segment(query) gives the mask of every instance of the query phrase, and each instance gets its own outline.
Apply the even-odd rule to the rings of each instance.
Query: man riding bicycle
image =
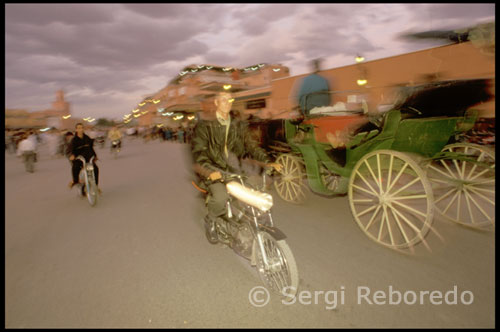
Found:
[[[115,126],[109,131],[108,136],[109,141],[110,139],[111,145],[110,147],[112,151],[113,147],[114,149],[113,143],[114,141],[118,141],[116,148],[119,149],[121,148],[121,139],[122,135],[119,129]]]
[[[88,136],[84,132],[84,128],[82,123],[76,123],[76,133],[70,143],[70,154],[69,159],[72,163],[72,180],[69,184],[70,190],[75,184],[79,183],[79,175],[83,165],[82,161],[76,159],[76,157],[80,155],[85,158],[87,162],[94,156],[93,164],[94,168],[95,180],[97,186],[98,186],[99,174],[99,170],[95,162],[98,160],[96,153],[93,148],[93,140]],[[99,186],[98,188],[99,193],[101,193]]]
[[[229,197],[225,185],[219,181],[222,177],[221,172],[214,170],[213,167],[225,171],[234,172],[237,168],[236,163],[248,153],[252,158],[280,171],[282,165],[275,163],[271,163],[267,153],[251,138],[250,133],[245,123],[231,119],[230,113],[233,100],[230,93],[222,92],[215,97],[216,113],[216,119],[211,121],[200,121],[195,128],[191,144],[194,163],[194,170],[200,177],[200,185],[210,193],[210,199],[207,204],[208,208],[208,216],[204,219],[211,233],[214,220],[226,213],[226,203]]]

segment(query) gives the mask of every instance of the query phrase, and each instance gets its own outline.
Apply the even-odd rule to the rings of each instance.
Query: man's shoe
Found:
[[[205,234],[209,243],[213,244],[217,244],[218,242],[218,237],[216,229],[216,225],[215,220],[214,220],[208,216],[207,215],[204,219],[205,223],[204,222],[205,230]]]

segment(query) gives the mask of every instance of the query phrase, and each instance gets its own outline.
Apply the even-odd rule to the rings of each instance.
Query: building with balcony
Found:
[[[298,88],[302,79],[309,74],[290,76],[288,68],[280,65],[259,64],[245,68],[218,67],[210,65],[197,66],[193,65],[185,67],[168,85],[156,93],[146,98],[139,104],[137,112],[141,112],[139,124],[147,126],[162,123],[168,126],[175,127],[189,124],[188,115],[196,115],[196,118],[213,118],[215,112],[214,97],[216,93],[227,88],[234,98],[233,109],[244,118],[251,116],[258,119],[268,119],[289,118],[294,116],[297,103]],[[368,110],[376,110],[385,105],[391,105],[395,100],[399,87],[412,86],[431,81],[440,81],[482,78],[491,80],[490,94],[495,95],[495,58],[489,52],[483,52],[473,42],[462,42],[370,61],[355,63],[354,56],[352,65],[323,70],[319,73],[330,81],[333,102],[341,102],[345,104],[365,102]],[[480,117],[494,118],[495,103],[494,99],[475,106],[480,112]]]
[[[247,109],[247,104],[250,99],[261,99],[262,95],[255,92],[259,89],[269,90],[273,79],[289,76],[289,69],[281,65],[258,64],[258,65],[242,68],[223,67],[211,65],[191,65],[186,67],[165,87],[156,93],[143,99],[129,117],[137,119],[140,126],[150,126],[156,124],[164,124],[171,127],[177,127],[182,124],[187,125],[196,118],[212,118],[215,113],[214,96],[221,91],[230,91],[235,99],[234,107],[244,113]],[[250,113],[254,112],[250,106]],[[265,96],[270,97],[269,92]]]

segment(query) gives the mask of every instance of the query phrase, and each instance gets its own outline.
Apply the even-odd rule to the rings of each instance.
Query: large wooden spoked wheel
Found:
[[[434,198],[431,186],[423,169],[407,154],[390,150],[377,150],[366,155],[358,161],[354,168],[349,181],[348,194],[351,211],[357,223],[367,236],[378,243],[393,249],[408,248],[422,241],[430,229],[433,219]]]
[[[443,159],[434,161],[428,165],[427,175],[432,184],[436,198],[435,203],[437,211],[448,220],[469,227],[483,229],[494,227],[495,213],[495,152],[488,147],[469,143],[457,143],[445,146],[442,151],[454,152],[469,158],[473,160]]]
[[[275,180],[274,185],[279,197],[288,202],[299,204],[304,202],[306,198],[307,187],[306,180],[306,174],[302,160],[298,157],[291,154],[282,154],[276,159],[276,163],[282,164],[282,170]]]

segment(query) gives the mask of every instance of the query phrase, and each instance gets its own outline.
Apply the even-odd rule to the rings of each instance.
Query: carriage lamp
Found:
[[[224,90],[228,90],[233,86],[229,85],[225,85],[223,86]]]
[[[237,182],[233,181],[226,184],[226,187],[229,193],[230,194],[240,200],[264,212],[270,210],[273,204],[273,199],[271,195],[248,188]]]
[[[358,79],[357,82],[358,85],[361,86],[367,84],[367,80],[363,79]]]

